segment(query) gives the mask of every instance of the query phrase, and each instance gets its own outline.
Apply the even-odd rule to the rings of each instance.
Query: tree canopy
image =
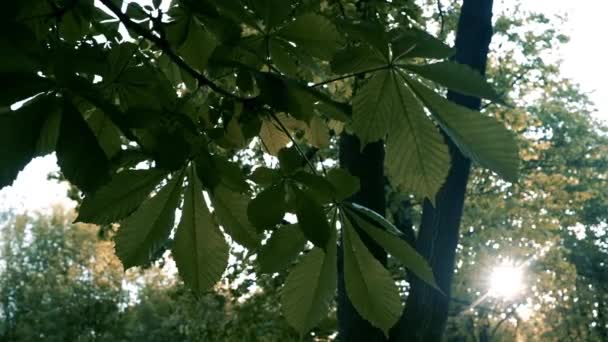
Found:
[[[436,20],[423,15],[424,6],[405,1],[174,1],[130,2],[117,0],[23,1],[6,5],[1,25],[14,34],[1,36],[0,76],[5,90],[0,97],[0,142],[11,147],[0,150],[0,186],[10,185],[20,170],[33,158],[55,152],[63,176],[82,193],[76,221],[101,225],[110,231],[117,255],[124,268],[151,265],[169,250],[184,283],[199,299],[231,272],[231,257],[255,255],[254,279],[271,279],[286,322],[304,337],[335,311],[334,300],[339,277],[343,277],[346,296],[358,314],[387,336],[401,318],[408,289],[400,286],[404,272],[391,269],[394,261],[407,270],[406,280],[419,279],[441,295],[474,301],[474,289],[468,284],[477,258],[517,239],[520,258],[538,255],[540,243],[552,248],[546,258],[569,257],[562,269],[582,285],[602,286],[602,269],[596,266],[605,255],[605,246],[572,237],[564,227],[596,227],[602,224],[603,195],[596,190],[604,181],[593,176],[603,172],[603,137],[590,118],[586,100],[574,85],[562,82],[555,66],[542,62],[539,45],[564,39],[551,30],[540,36],[516,36],[511,29],[527,20],[547,24],[542,16],[526,18],[499,16],[494,23],[496,35],[516,45],[490,52],[487,76],[455,59],[456,48],[444,42],[458,20],[459,4],[445,8],[437,37],[428,30]],[[432,260],[408,233],[420,234],[421,205],[437,209],[438,196],[459,155],[474,162],[460,234],[455,283],[451,291],[438,285]],[[381,195],[388,198],[388,210],[368,208],[356,196],[369,180],[338,163],[338,141],[351,134],[359,141],[358,150],[377,143],[383,147]],[[448,92],[485,101],[481,112],[454,102],[454,96],[443,96]],[[543,94],[533,106],[523,100],[542,83]],[[463,327],[465,318],[451,318],[449,334]],[[390,256],[387,264],[371,246],[377,245]],[[467,316],[471,323],[487,330],[486,322]],[[594,256],[575,253],[582,243]],[[514,308],[503,306],[498,314],[512,315]],[[585,204],[581,207],[571,206],[572,197]],[[569,337],[588,333],[568,329]],[[596,229],[586,228],[587,234],[602,234]],[[589,293],[590,302],[605,304]],[[555,287],[551,280],[537,286]],[[523,49],[523,60],[515,53]]]

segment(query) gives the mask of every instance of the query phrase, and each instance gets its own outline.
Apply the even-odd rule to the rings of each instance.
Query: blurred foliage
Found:
[[[279,299],[278,280],[271,277],[261,277],[252,289],[253,282],[246,275],[254,270],[250,260],[237,252],[237,260],[230,267],[225,281],[217,285],[216,290],[197,297],[177,280],[169,259],[163,266],[155,265],[145,270],[135,269],[125,272],[113,252],[113,243],[106,239],[99,239],[96,226],[70,223],[74,218],[72,214],[56,207],[51,216],[4,213],[0,244],[0,341],[262,341],[287,341],[299,339],[297,333],[289,327],[282,317],[277,303]],[[329,318],[315,332],[322,337],[331,334],[334,322]],[[313,341],[311,336],[303,341]]]

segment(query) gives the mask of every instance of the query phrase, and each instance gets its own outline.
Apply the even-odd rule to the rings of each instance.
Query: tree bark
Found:
[[[451,140],[446,135],[452,162],[447,179],[437,195],[435,208],[428,200],[424,202],[421,226],[416,241],[416,247],[419,253],[429,260],[439,286],[445,294],[439,293],[418,279],[412,280],[404,314],[391,337],[391,341],[440,341],[446,326],[454,267],[456,246],[458,242],[459,232],[471,162],[462,154]],[[463,0],[457,31],[455,61],[469,66],[485,75],[488,50],[492,34],[492,0]],[[480,110],[481,99],[448,91],[448,99],[456,103],[474,110]]]
[[[355,136],[343,133],[340,139],[339,152],[340,165],[352,174],[360,179],[360,191],[350,199],[354,202],[360,204],[385,216],[385,196],[384,159],[384,149],[383,141],[368,144],[361,152],[359,139]],[[378,342],[386,340],[382,332],[360,316],[348,298],[345,290],[342,247],[340,243],[338,254],[338,295],[337,304],[339,339],[345,342]],[[381,263],[386,264],[386,252],[372,240],[362,234],[361,237],[364,243],[370,251]]]

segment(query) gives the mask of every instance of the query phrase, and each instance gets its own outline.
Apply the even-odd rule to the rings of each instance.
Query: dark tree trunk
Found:
[[[340,139],[339,152],[340,166],[347,169],[352,174],[360,179],[361,190],[351,198],[352,201],[367,207],[384,216],[385,210],[384,149],[382,141],[369,144],[361,151],[359,139],[353,135],[343,134]],[[385,341],[384,334],[359,315],[347,296],[344,281],[342,250],[340,245],[338,256],[338,325],[340,341],[347,342],[374,342]],[[382,248],[362,234],[361,238],[372,254],[382,263],[386,265],[386,254]]]
[[[437,292],[418,279],[413,279],[402,319],[392,335],[391,341],[437,341],[441,340],[447,322],[449,302],[454,269],[455,253],[459,235],[459,227],[462,215],[466,189],[470,168],[470,160],[464,157],[450,139],[446,139],[448,142],[452,163],[446,182],[438,192],[435,208],[426,200],[424,204],[421,225],[416,241],[416,248],[431,264],[438,284],[445,294]],[[492,30],[492,0],[464,0],[457,29],[455,61],[468,65],[484,75]],[[479,98],[466,96],[450,91],[447,96],[451,101],[475,110],[479,110],[481,102]]]

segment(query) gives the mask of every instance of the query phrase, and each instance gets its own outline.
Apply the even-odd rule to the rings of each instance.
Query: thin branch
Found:
[[[443,36],[444,31],[445,23],[443,8],[441,1],[442,0],[437,0],[438,14],[439,14],[440,22],[440,32],[439,37]]]
[[[272,112],[270,112],[270,114],[273,119],[278,124],[280,128],[288,137],[291,141],[298,152],[304,159],[314,174],[318,174],[317,173],[316,169],[312,163],[306,155],[302,150],[299,145],[293,137],[289,131],[283,124],[277,116]]]
[[[176,64],[185,71],[202,84],[207,86],[214,91],[222,95],[242,101],[248,100],[244,98],[225,90],[207,78],[201,73],[196,70],[187,63],[177,54],[172,49],[168,42],[147,29],[134,22],[124,13],[110,0],[100,0],[106,7],[112,11],[125,26],[136,33],[155,44],[162,51]]]
[[[343,18],[346,18],[345,9],[343,5],[341,0],[336,0],[336,2],[338,6],[340,11]]]
[[[341,80],[353,77],[355,77],[363,75],[367,73],[379,71],[388,69],[392,67],[391,65],[385,65],[385,66],[373,68],[353,73],[344,75],[334,78],[323,81],[311,85],[308,87],[315,88],[321,86]]]

